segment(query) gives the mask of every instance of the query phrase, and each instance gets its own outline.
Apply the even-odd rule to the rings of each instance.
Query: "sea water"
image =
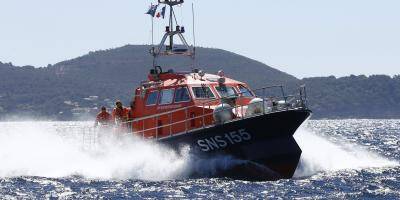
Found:
[[[212,175],[214,169],[236,164],[234,160],[222,158],[195,163],[184,146],[180,152],[175,152],[156,143],[129,136],[123,140],[110,138],[101,143],[92,139],[85,130],[92,129],[92,122],[0,122],[0,198],[18,199],[47,198],[61,199],[114,198],[208,198],[304,198],[308,199],[367,198],[400,199],[400,120],[312,120],[307,122],[296,132],[295,137],[303,151],[300,163],[293,179],[264,182],[254,182],[212,178],[192,179],[187,176],[194,171]]]

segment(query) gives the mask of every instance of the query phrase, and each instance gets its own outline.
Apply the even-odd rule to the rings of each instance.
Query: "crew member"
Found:
[[[122,102],[118,100],[115,105],[116,105],[112,113],[112,118],[116,125],[122,126],[121,127],[125,125],[126,127],[126,123],[128,119],[128,111],[127,109],[123,107]]]
[[[99,125],[99,124],[102,125],[110,125],[112,121],[112,117],[110,113],[108,113],[106,107],[102,106],[104,107],[101,107],[101,111],[97,114],[95,122],[95,127]]]

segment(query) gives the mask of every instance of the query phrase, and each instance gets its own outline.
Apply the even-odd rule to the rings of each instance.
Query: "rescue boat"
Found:
[[[171,69],[165,71],[157,62],[159,57],[163,56],[178,55],[187,56],[194,60],[196,50],[194,46],[189,46],[184,37],[185,29],[175,23],[174,6],[182,4],[184,0],[158,0],[159,5],[169,8],[169,24],[166,28],[164,36],[158,46],[153,46],[150,52],[154,59],[153,65],[147,78],[135,91],[133,96],[134,108],[134,120],[128,122],[132,133],[146,139],[153,139],[174,149],[178,150],[183,147],[189,147],[190,153],[202,158],[228,157],[242,162],[230,168],[218,170],[212,176],[252,180],[271,180],[291,178],[296,170],[302,152],[293,136],[300,125],[312,114],[307,107],[306,91],[304,86],[299,87],[298,94],[292,95],[285,95],[284,86],[268,86],[253,90],[246,83],[230,78],[221,70],[215,74],[207,73],[194,66],[186,72],[178,72]],[[174,37],[178,37],[183,44],[174,45]],[[280,93],[276,93],[277,89]]]

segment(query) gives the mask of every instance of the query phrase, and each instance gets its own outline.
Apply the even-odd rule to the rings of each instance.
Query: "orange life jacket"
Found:
[[[128,118],[128,110],[125,108],[114,108],[113,113],[112,111],[112,116],[113,120],[117,121],[122,122],[126,121]]]

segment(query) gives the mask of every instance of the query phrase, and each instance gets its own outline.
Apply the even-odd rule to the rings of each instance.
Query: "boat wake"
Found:
[[[294,177],[303,177],[313,175],[317,173],[350,169],[361,169],[368,168],[387,167],[396,166],[400,163],[390,160],[368,150],[357,144],[342,142],[339,144],[332,142],[328,139],[318,135],[302,127],[295,133],[295,138],[303,152],[300,161],[299,165],[295,173]]]

